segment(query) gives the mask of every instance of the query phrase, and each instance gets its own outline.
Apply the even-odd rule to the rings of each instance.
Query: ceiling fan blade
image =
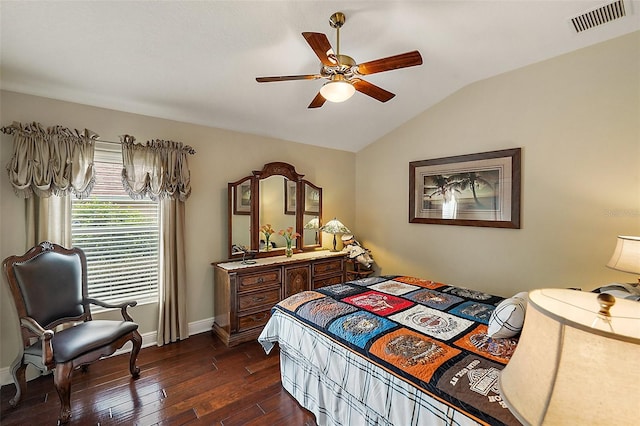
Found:
[[[261,77],[256,77],[256,81],[261,83],[266,82],[291,81],[289,80],[313,80],[323,78],[321,74],[310,74],[308,75],[299,75],[283,76]]]
[[[373,84],[363,80],[359,79],[355,79],[351,81],[356,90],[377,100],[381,102],[386,102],[395,97],[395,94],[387,91]]]
[[[322,106],[325,102],[325,98],[318,92],[318,93],[309,105],[308,108],[318,108]]]
[[[362,75],[367,75],[391,70],[414,66],[420,65],[423,63],[422,58],[419,52],[416,50],[411,52],[410,52],[359,64],[358,63],[356,73]]]
[[[320,59],[321,63],[327,66],[336,66],[335,54],[328,39],[326,35],[322,33],[308,32],[303,32],[302,34],[306,40],[318,57]]]

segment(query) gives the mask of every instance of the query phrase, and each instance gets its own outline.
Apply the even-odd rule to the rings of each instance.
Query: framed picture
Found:
[[[247,181],[234,186],[234,215],[250,215],[251,207],[251,186],[250,181]]]
[[[296,196],[297,182],[287,179],[286,178],[284,182],[285,188],[284,186],[285,194],[285,200],[284,213],[288,215],[296,215]]]
[[[320,190],[309,185],[305,185],[305,209],[304,214],[311,215],[319,215],[320,197]]]
[[[409,223],[419,223],[508,228],[520,229],[521,175],[521,148],[410,162],[409,169]]]

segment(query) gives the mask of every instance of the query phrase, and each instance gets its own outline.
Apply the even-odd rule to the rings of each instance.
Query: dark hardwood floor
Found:
[[[249,342],[229,349],[212,333],[208,332],[192,336],[185,341],[163,346],[142,349],[137,363],[142,372],[136,381],[131,378],[128,368],[128,354],[111,357],[92,364],[86,373],[78,369],[73,374],[71,402],[72,414],[70,425],[266,425],[316,426],[314,416],[302,407],[281,387],[277,346],[268,357],[257,342]],[[60,407],[52,376],[48,375],[28,382],[26,394],[17,408],[11,408],[8,402],[15,392],[14,384],[3,386],[1,390],[0,421],[1,426],[24,425],[55,425]]]

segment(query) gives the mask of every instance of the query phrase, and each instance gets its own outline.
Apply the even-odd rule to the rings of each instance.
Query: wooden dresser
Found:
[[[212,329],[228,347],[257,338],[270,316],[270,309],[281,300],[295,293],[345,281],[345,253],[322,250],[295,254],[289,258],[282,256],[256,259],[256,264],[243,264],[239,261],[214,263],[214,299],[215,319]]]

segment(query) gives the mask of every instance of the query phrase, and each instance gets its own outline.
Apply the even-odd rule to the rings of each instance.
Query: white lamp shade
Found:
[[[617,240],[617,244],[613,254],[607,265],[609,267],[613,269],[625,272],[640,274],[640,237],[630,236],[618,236]]]
[[[352,233],[349,229],[336,218],[333,219],[326,224],[320,227],[320,231],[328,233],[333,234],[333,250],[331,251],[336,251],[336,245],[337,243],[336,238],[336,234]]]
[[[637,424],[640,376],[637,364],[640,353],[640,303],[619,298],[610,310],[613,333],[592,325],[600,307],[595,293],[561,289],[545,289],[531,291],[522,333],[515,353],[501,374],[499,384],[502,398],[514,415],[525,425],[616,425]]]
[[[343,78],[335,78],[338,77],[343,77],[338,75],[328,82],[323,85],[320,90],[320,94],[328,101],[337,103],[346,101],[348,99],[355,93],[355,87],[350,83]]]

